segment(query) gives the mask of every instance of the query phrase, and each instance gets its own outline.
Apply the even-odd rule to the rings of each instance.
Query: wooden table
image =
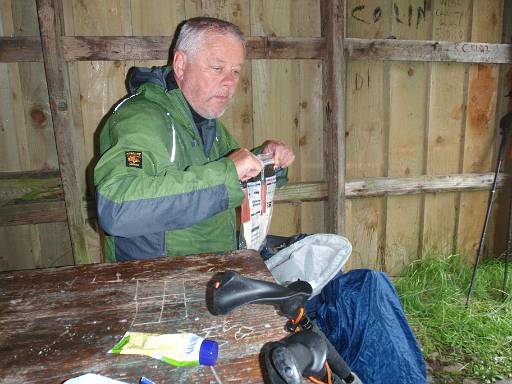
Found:
[[[137,383],[142,375],[158,383],[218,383],[211,367],[174,367],[150,357],[134,355],[114,355],[106,353],[128,330],[159,333],[191,332],[219,341],[219,358],[215,370],[222,383],[261,383],[262,379],[258,356],[262,345],[266,342],[283,338],[286,334],[284,330],[285,319],[277,314],[273,306],[249,305],[241,307],[226,316],[213,316],[208,312],[205,302],[206,284],[217,271],[234,270],[252,278],[273,280],[258,254],[251,251],[239,251],[222,255],[209,254],[175,258],[4,273],[0,273],[0,383],[57,383],[87,373],[95,373],[130,383]]]

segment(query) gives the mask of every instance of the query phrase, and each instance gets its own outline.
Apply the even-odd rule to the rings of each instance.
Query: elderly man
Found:
[[[105,249],[107,261],[124,260],[233,250],[237,248],[235,214],[234,208],[240,205],[244,196],[240,183],[255,176],[261,171],[262,165],[256,156],[247,149],[241,148],[217,118],[222,115],[233,99],[244,61],[245,41],[242,33],[236,25],[217,19],[203,17],[189,20],[182,25],[175,47],[172,66],[132,69],[128,81],[131,95],[118,104],[105,123],[100,136],[100,159],[94,170],[99,221],[106,234]],[[261,152],[272,154],[276,168],[286,168],[294,161],[294,154],[288,146],[278,141],[270,140],[257,149]]]

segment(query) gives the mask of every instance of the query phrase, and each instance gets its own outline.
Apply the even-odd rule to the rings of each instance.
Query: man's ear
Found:
[[[179,50],[175,52],[173,60],[173,69],[175,78],[179,85],[179,83],[183,78],[185,68],[187,60],[186,52],[180,51]]]

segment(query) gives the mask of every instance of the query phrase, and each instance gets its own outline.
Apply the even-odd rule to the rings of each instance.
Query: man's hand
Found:
[[[287,168],[294,162],[295,156],[291,148],[282,142],[277,140],[266,140],[263,145],[263,154],[272,154],[274,164],[276,168]]]
[[[261,172],[262,168],[262,164],[260,160],[253,154],[249,150],[242,148],[235,151],[228,155],[228,158],[233,161],[234,164],[237,171],[238,176],[241,181],[245,181],[251,178],[257,176]]]

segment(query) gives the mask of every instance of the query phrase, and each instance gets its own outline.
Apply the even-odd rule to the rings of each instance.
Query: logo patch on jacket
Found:
[[[126,161],[126,165],[127,167],[131,167],[142,168],[142,152],[132,151],[127,151],[126,153],[125,151]]]

